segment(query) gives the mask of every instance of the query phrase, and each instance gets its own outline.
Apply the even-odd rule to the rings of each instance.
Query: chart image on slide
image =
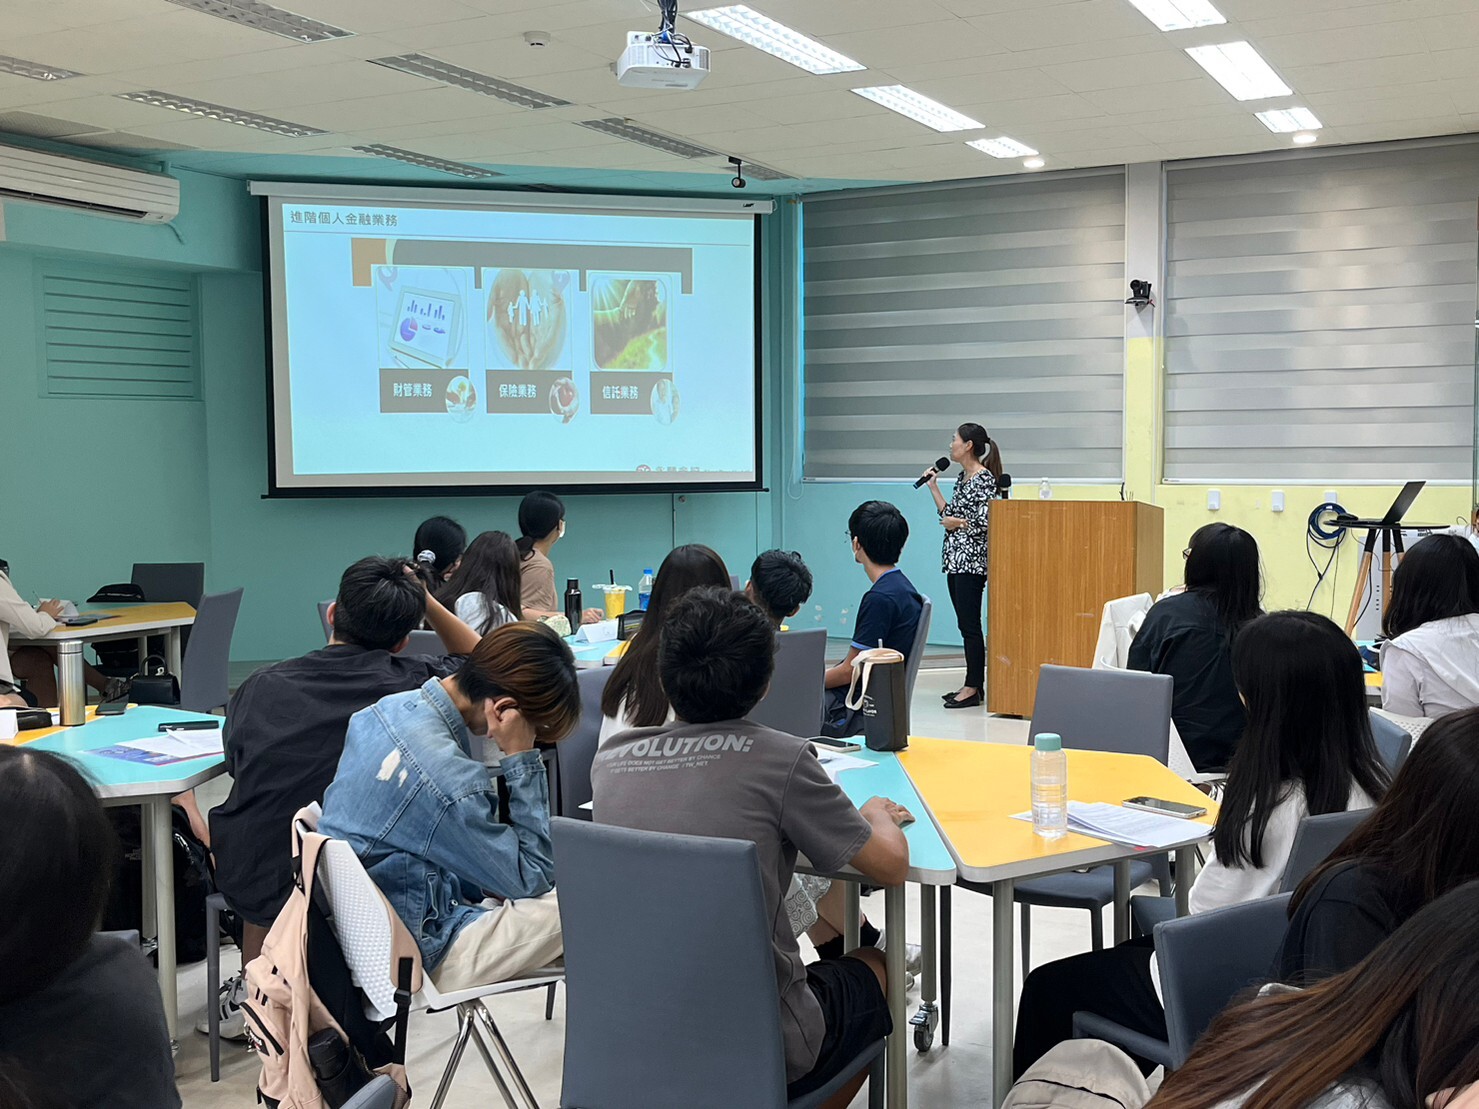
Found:
[[[642,277],[609,275],[594,275],[591,282],[592,329],[595,365],[602,369],[666,371],[669,367],[669,315],[670,293],[667,276]]]
[[[470,367],[465,318],[472,275],[470,270],[429,267],[384,265],[376,267],[375,284],[382,368],[396,367],[449,369]]]
[[[570,354],[568,294],[572,275],[563,270],[488,269],[483,271],[483,284],[487,290],[486,313],[488,336],[488,369],[547,370],[568,367]]]

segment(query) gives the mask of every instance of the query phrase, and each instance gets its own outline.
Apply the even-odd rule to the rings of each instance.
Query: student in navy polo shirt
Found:
[[[848,527],[855,560],[862,566],[872,584],[859,603],[851,646],[843,660],[825,671],[824,685],[827,690],[822,734],[832,736],[857,735],[861,722],[859,715],[846,709],[844,702],[852,676],[852,662],[861,651],[883,645],[907,656],[913,647],[923,600],[897,564],[909,534],[908,524],[899,509],[891,503],[874,500],[859,505],[850,516]]]

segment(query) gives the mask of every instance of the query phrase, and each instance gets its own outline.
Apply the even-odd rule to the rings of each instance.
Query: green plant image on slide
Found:
[[[601,369],[664,370],[668,364],[668,285],[664,279],[601,277],[592,284],[592,325],[595,362]]]

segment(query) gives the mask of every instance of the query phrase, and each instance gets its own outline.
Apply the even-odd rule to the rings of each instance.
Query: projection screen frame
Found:
[[[742,200],[569,193],[528,193],[482,188],[388,187],[347,183],[255,181],[248,182],[249,194],[261,198],[262,262],[266,356],[267,490],[262,499],[346,499],[522,495],[537,488],[577,496],[651,494],[672,495],[723,492],[765,492],[763,396],[764,373],[762,215],[774,213],[774,202],[768,199]],[[280,312],[286,311],[273,297],[274,283],[287,287],[281,259],[272,244],[282,233],[280,207],[270,203],[274,199],[332,200],[365,199],[384,204],[451,204],[464,207],[529,210],[578,207],[587,212],[666,212],[678,215],[712,213],[747,215],[753,217],[753,289],[754,479],[738,481],[568,482],[551,472],[550,480],[488,484],[406,484],[338,486],[283,486],[278,484],[277,397],[278,356],[274,340]]]

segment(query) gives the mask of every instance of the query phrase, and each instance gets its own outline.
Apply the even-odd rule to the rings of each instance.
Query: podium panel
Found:
[[[995,713],[1031,717],[1040,665],[1047,663],[1083,667],[1091,665],[1105,602],[1140,593],[1159,594],[1163,587],[1163,511],[1157,506],[1136,502],[1087,502],[1040,500],[1002,500],[991,504],[988,627],[987,709]]]

